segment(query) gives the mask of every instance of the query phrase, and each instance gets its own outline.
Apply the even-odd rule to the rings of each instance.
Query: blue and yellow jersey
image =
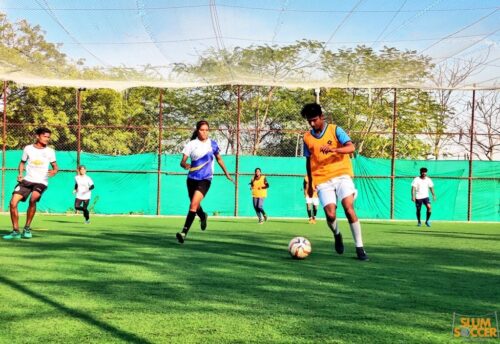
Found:
[[[190,161],[191,168],[189,169],[188,178],[195,180],[210,180],[213,178],[214,168],[214,159],[217,154],[219,154],[219,148],[216,142],[210,139],[203,142],[197,139],[190,141],[185,147],[182,153],[190,158],[191,162]]]
[[[314,185],[318,185],[338,176],[345,175],[353,176],[353,171],[351,161],[348,154],[343,154],[331,153],[325,154],[320,152],[320,148],[325,145],[329,145],[335,148],[339,148],[343,146],[352,139],[345,132],[342,128],[335,125],[327,124],[321,133],[317,135],[312,130],[304,134],[304,156],[309,157],[310,159],[311,171]]]

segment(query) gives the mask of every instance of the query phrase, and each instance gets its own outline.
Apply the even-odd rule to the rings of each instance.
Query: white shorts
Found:
[[[318,206],[319,204],[319,198],[317,197],[312,197],[314,198],[309,197],[305,197],[306,203],[307,204],[314,204],[312,205]]]
[[[342,200],[347,197],[354,194],[354,199],[356,199],[358,193],[352,180],[350,176],[346,175],[333,178],[326,182],[317,185],[317,190],[319,198],[323,207],[329,204],[337,204],[337,199]]]

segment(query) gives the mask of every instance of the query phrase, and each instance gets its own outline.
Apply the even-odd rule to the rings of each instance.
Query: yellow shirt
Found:
[[[310,131],[304,134],[304,143],[310,154],[309,158],[310,158],[311,171],[314,185],[318,185],[338,176],[345,175],[353,176],[353,171],[351,161],[348,154],[343,154],[331,153],[325,154],[320,152],[320,148],[324,145],[329,145],[335,148],[339,148],[343,146],[338,140],[336,133],[336,125],[328,124],[327,125],[322,136],[318,138],[312,135]]]
[[[265,188],[265,184],[266,180],[264,175],[260,175],[259,179],[254,179],[252,185],[252,197],[257,198],[263,198],[267,197],[267,188]]]

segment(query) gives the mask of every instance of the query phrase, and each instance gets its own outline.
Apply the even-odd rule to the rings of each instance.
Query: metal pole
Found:
[[[159,125],[158,136],[159,134],[158,143],[158,159],[157,182],[157,208],[156,215],[160,215],[161,211],[161,166],[162,146],[163,124],[163,89],[160,89],[159,102]]]
[[[81,91],[85,89],[79,88],[77,90],[77,115],[78,119],[77,132],[77,168],[80,164],[81,142]]]
[[[391,162],[391,175],[390,198],[390,219],[394,219],[394,205],[395,201],[394,197],[395,181],[395,168],[396,146],[396,138],[397,132],[396,134],[397,124],[397,89],[394,89],[393,111],[392,126],[392,139]]]
[[[473,160],[473,145],[474,133],[475,111],[475,101],[476,91],[474,88],[472,95],[472,110],[471,114],[470,137],[469,160],[468,186],[468,208],[467,221],[471,221],[472,213],[472,172],[473,168],[472,164]]]
[[[3,136],[2,159],[2,178],[1,201],[1,211],[5,211],[5,188],[6,158],[6,152],[7,130],[6,124],[7,120],[7,81],[3,81],[3,133],[2,138]]]
[[[238,199],[239,191],[239,166],[240,144],[240,133],[241,111],[241,87],[239,84],[237,87],[237,119],[236,142],[236,149],[235,172],[235,199],[234,216],[237,217],[238,215],[238,211],[239,203]]]

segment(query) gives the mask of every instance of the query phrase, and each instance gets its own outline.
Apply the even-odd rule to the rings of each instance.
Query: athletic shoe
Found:
[[[369,261],[369,258],[366,253],[363,247],[356,247],[357,259],[361,260],[362,261]]]
[[[431,227],[431,225],[429,221],[428,221],[426,223],[425,221],[425,225],[428,227]]]
[[[316,222],[315,218],[312,218],[311,223],[312,224],[316,224]]]
[[[176,235],[176,237],[179,243],[184,243],[186,235],[185,233],[179,232]]]
[[[90,224],[90,220],[86,220],[85,219],[84,224]]]
[[[263,215],[264,219],[265,222],[266,220],[266,223],[268,219],[267,215]]]
[[[261,218],[258,222],[258,224],[263,224],[264,222]]]
[[[19,231],[15,231],[13,230],[12,232],[8,234],[3,236],[3,239],[8,240],[17,240],[22,238],[21,233]]]
[[[205,215],[203,220],[201,220],[200,226],[202,231],[206,230],[207,226],[207,223],[208,215],[205,211],[204,215]]]
[[[335,244],[335,251],[339,254],[343,254],[344,250],[344,247],[342,235],[339,231],[339,233],[338,235],[334,234]]]
[[[419,221],[417,225],[419,227],[421,227],[422,225]]]
[[[32,237],[31,229],[29,228],[24,228],[22,235],[22,238],[27,239],[33,238]]]

